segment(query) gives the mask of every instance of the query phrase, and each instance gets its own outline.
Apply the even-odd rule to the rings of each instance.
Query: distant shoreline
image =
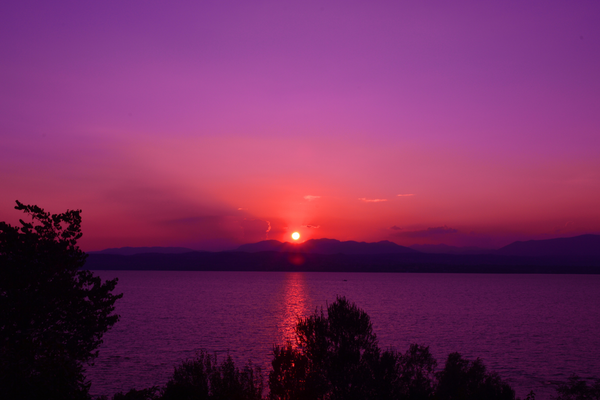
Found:
[[[316,254],[277,252],[268,251],[251,253],[237,252],[192,252],[177,254],[148,253],[129,255],[103,254],[89,254],[84,268],[89,270],[192,271],[271,271],[294,272],[382,272],[405,273],[484,273],[507,274],[600,274],[600,257],[525,257],[521,256],[426,254],[421,253],[403,254],[378,254],[374,255]]]

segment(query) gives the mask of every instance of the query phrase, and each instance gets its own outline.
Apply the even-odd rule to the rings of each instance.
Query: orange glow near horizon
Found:
[[[600,25],[593,16],[600,13],[600,2],[544,2],[543,14],[534,2],[479,2],[477,8],[446,2],[443,21],[462,21],[456,24],[440,24],[439,13],[404,2],[381,2],[376,8],[365,2],[332,2],[324,12],[315,12],[303,2],[276,3],[188,1],[165,12],[162,7],[146,7],[133,24],[128,18],[114,18],[124,12],[119,2],[105,2],[100,12],[90,13],[86,7],[47,7],[40,18],[32,18],[28,2],[14,2],[0,14],[0,26],[12,34],[0,36],[0,48],[11,49],[11,56],[2,61],[0,100],[0,221],[18,225],[23,213],[14,210],[15,199],[53,213],[82,209],[82,237],[78,243],[85,252],[125,247],[179,247],[199,251],[232,251],[244,244],[275,240],[298,246],[313,239],[367,242],[389,241],[405,246],[426,244],[497,249],[515,242],[600,233],[600,119],[595,111],[599,64]],[[112,35],[98,28],[110,24]]]

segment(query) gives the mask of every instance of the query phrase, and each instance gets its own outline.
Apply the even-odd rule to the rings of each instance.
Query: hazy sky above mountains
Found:
[[[20,216],[13,208],[15,199],[56,212],[83,209],[83,250],[128,246],[180,246],[215,250],[264,239],[286,240],[297,229],[305,239],[325,237],[361,241],[391,240],[399,244],[436,243],[498,247],[518,239],[544,238],[600,232],[600,4],[596,1],[408,2],[122,1],[22,1],[5,3],[0,14],[0,219],[14,223]]]

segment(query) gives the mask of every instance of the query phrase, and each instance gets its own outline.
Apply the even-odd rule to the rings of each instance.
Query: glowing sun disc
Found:
[[[297,232],[293,232],[291,236],[293,240],[298,240],[300,238],[300,234]]]

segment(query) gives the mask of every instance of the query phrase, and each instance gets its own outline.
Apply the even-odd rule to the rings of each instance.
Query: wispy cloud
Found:
[[[399,194],[396,196],[401,197],[406,197],[413,196],[415,195],[411,193],[409,194]]]
[[[309,228],[317,229],[320,228],[320,225],[304,225],[304,227]]]
[[[362,198],[357,199],[364,202],[382,202],[389,201],[386,199],[374,199]]]
[[[268,234],[271,230],[271,226],[270,221],[263,220],[259,219],[248,219],[244,218],[240,223],[244,233],[244,239],[248,242],[258,241],[268,239]]]
[[[573,227],[574,224],[573,221],[569,221],[565,223],[565,225],[556,229],[555,233],[560,233],[564,231],[568,230],[568,228]]]
[[[303,197],[305,198],[303,199],[310,201],[316,200],[320,198],[321,198],[321,196],[311,195],[307,195]]]
[[[423,238],[451,234],[455,234],[459,230],[445,226],[440,227],[431,227],[424,230],[413,231],[405,232],[399,232],[394,234],[394,236],[413,238]],[[394,227],[391,228],[394,229]]]
[[[395,225],[393,226],[389,229],[396,230],[403,230],[403,228],[399,227]]]

